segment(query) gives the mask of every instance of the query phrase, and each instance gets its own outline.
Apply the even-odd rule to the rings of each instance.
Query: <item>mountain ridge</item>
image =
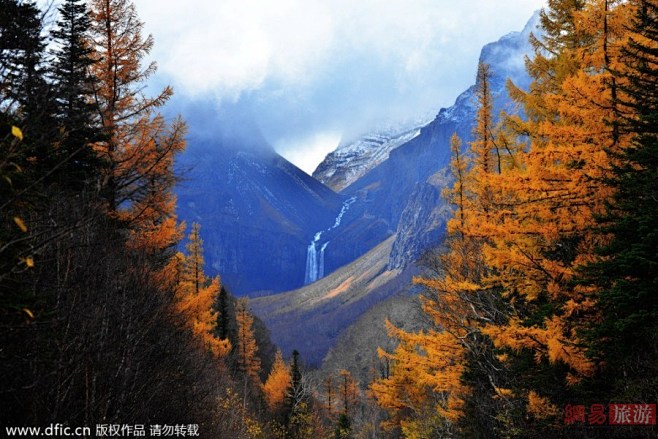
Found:
[[[197,222],[203,224],[201,235],[205,242],[207,266],[212,275],[219,274],[232,292],[238,295],[254,294],[259,291],[283,291],[292,289],[302,284],[304,279],[305,247],[317,224],[330,224],[343,198],[305,173],[269,148],[242,150],[238,148],[209,140],[193,141],[190,151],[177,165],[186,178],[176,189],[179,217],[188,223]]]

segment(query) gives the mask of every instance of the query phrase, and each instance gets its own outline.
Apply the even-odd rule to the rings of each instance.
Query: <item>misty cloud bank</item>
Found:
[[[201,109],[211,109],[220,119],[236,121],[227,111],[237,111],[250,130],[257,129],[267,141],[284,155],[295,156],[298,166],[317,161],[342,138],[358,135],[374,126],[428,114],[452,103],[457,94],[471,84],[480,48],[510,31],[521,29],[534,10],[543,6],[545,0],[515,0],[503,2],[475,0],[459,4],[446,0],[372,0],[354,1],[285,0],[270,2],[254,0],[200,0],[183,8],[172,1],[169,8],[163,0],[139,0],[138,12],[156,41],[153,57],[160,63],[156,82],[172,84],[184,102],[199,102],[192,114],[195,127],[210,131],[216,128],[212,117],[201,114]],[[212,124],[203,128],[202,119]]]

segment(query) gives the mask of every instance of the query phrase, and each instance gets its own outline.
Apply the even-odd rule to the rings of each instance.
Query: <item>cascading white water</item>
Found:
[[[335,220],[334,225],[328,229],[322,231],[316,232],[313,239],[307,248],[307,255],[305,275],[305,285],[316,281],[324,276],[324,269],[325,251],[330,241],[326,241],[320,246],[319,244],[323,233],[334,229],[340,226],[343,217],[350,207],[356,200],[356,197],[351,197],[343,202],[343,205]]]
[[[305,284],[311,283],[317,280],[319,274],[318,259],[317,244],[320,239],[323,232],[321,231],[316,233],[313,240],[310,244],[307,249],[307,255],[305,277]],[[324,264],[324,249],[327,243],[322,247],[321,255],[322,265]]]
[[[318,271],[318,275],[317,279],[324,277],[324,256],[325,250],[328,244],[329,244],[329,240],[322,245],[322,246],[320,250],[319,257]]]
[[[305,279],[304,283],[308,284],[314,281],[313,277],[313,273],[315,273],[317,264],[316,257],[315,246],[315,242],[312,242],[307,249],[307,254],[305,275]]]
[[[349,209],[350,206],[356,201],[356,197],[351,197],[343,203],[341,210],[336,218],[334,225],[329,229],[329,230],[337,228],[340,224],[344,215]]]

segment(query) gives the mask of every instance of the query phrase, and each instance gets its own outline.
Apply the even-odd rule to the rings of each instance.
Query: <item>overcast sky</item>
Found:
[[[138,13],[156,40],[153,55],[160,67],[154,82],[172,84],[178,96],[188,100],[210,101],[218,110],[236,104],[253,116],[264,137],[284,156],[310,173],[324,156],[340,142],[390,120],[404,120],[435,113],[442,107],[451,105],[458,94],[473,83],[478,56],[482,46],[512,31],[520,31],[533,12],[544,5],[544,0],[344,0],[189,0],[184,2],[167,0],[135,0]]]

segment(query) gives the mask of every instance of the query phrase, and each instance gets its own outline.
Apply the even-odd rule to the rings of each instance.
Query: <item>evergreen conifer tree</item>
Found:
[[[216,327],[217,333],[217,337],[221,340],[229,340],[229,325],[230,321],[229,306],[229,299],[227,290],[222,286],[219,293],[217,300],[217,323]]]
[[[46,42],[42,32],[42,20],[41,13],[34,2],[20,2],[13,0],[1,0],[0,5],[0,67],[0,109],[12,118],[14,123],[20,126],[25,136],[25,155],[33,157],[37,168],[45,173],[53,167],[51,148],[56,131],[54,123],[54,101],[52,91],[46,77]]]
[[[101,134],[102,130],[93,101],[94,79],[90,73],[90,67],[95,61],[92,56],[93,52],[86,39],[86,34],[90,26],[90,21],[85,3],[81,0],[65,0],[59,8],[60,18],[52,35],[58,47],[54,52],[55,57],[51,73],[56,93],[56,112],[59,129],[57,155],[67,163],[59,174],[65,174],[68,181],[86,180],[98,173],[98,168],[101,164],[100,159],[92,147],[94,142],[102,140]]]

